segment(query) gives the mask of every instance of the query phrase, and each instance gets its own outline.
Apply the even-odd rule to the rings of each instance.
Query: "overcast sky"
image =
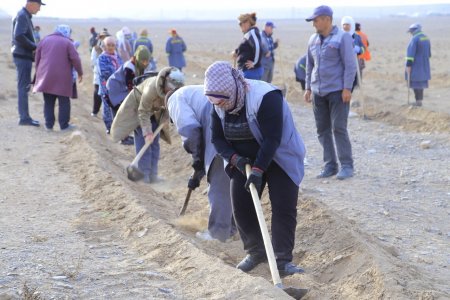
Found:
[[[235,16],[241,13],[256,11],[259,17],[263,17],[270,18],[270,12],[269,8],[277,9],[284,8],[299,10],[306,5],[311,8],[304,9],[307,11],[312,11],[311,7],[315,7],[324,4],[334,7],[343,6],[381,6],[414,5],[437,3],[446,3],[450,4],[450,0],[380,0],[372,1],[350,0],[328,1],[308,0],[310,1],[288,0],[233,0],[217,1],[211,0],[207,1],[191,0],[150,1],[140,0],[78,0],[74,1],[56,0],[41,0],[48,5],[42,7],[38,15],[42,17],[77,18],[106,18],[110,17],[119,18],[158,19],[181,19],[185,18],[196,19],[226,19],[230,13]],[[25,4],[26,0],[0,0],[0,10],[6,11],[10,15],[15,15],[18,10]]]

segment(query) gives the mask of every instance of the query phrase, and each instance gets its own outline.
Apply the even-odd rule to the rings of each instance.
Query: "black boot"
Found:
[[[267,258],[265,254],[248,254],[236,267],[244,272],[248,272],[255,268],[258,265],[263,262],[267,262]]]

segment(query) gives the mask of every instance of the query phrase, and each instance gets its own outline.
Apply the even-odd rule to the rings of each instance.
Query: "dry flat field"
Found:
[[[285,293],[272,286],[268,264],[263,264],[247,275],[233,267],[244,255],[240,240],[224,243],[196,240],[195,232],[206,227],[208,211],[205,182],[193,193],[185,219],[176,218],[187,191],[187,180],[191,172],[189,155],[185,153],[174,129],[172,146],[162,143],[160,171],[164,181],[153,185],[128,181],[124,169],[133,159],[133,148],[114,143],[106,136],[102,120],[90,117],[92,81],[87,44],[89,27],[95,26],[99,32],[104,26],[113,33],[125,25],[136,31],[147,28],[154,44],[159,68],[166,65],[164,46],[170,28],[175,27],[187,43],[187,84],[202,84],[205,68],[216,60],[230,60],[228,53],[240,42],[241,34],[236,22],[143,22],[46,20],[35,18],[35,25],[41,25],[43,37],[58,24],[67,23],[73,27],[75,39],[81,42],[80,52],[85,70],[84,80],[79,89],[80,98],[72,101],[72,121],[79,129],[69,133],[17,126],[17,98],[14,66],[10,53],[10,20],[0,20],[0,131],[2,138],[0,152],[0,299],[236,299],[289,299]],[[288,97],[297,125],[308,149],[306,172],[299,198],[294,262],[304,267],[307,273],[283,279],[284,285],[310,289],[304,299],[450,299],[450,110],[449,17],[421,19],[394,18],[359,20],[369,37],[373,59],[364,71],[364,89],[354,92],[354,98],[365,105],[367,120],[361,118],[362,107],[355,107],[349,126],[354,153],[356,173],[354,178],[343,181],[314,179],[321,167],[321,149],[317,140],[311,108],[303,102],[299,86],[294,80],[293,64],[305,51],[308,38],[313,31],[312,25],[301,20],[276,21],[275,37],[281,40],[277,55],[275,84],[287,84]],[[410,37],[405,33],[410,23],[420,21],[432,44],[432,79],[421,110],[407,107],[407,92],[403,74],[405,50]],[[30,96],[30,113],[43,123],[43,95],[35,94]],[[267,217],[271,214],[266,193],[261,200]]]

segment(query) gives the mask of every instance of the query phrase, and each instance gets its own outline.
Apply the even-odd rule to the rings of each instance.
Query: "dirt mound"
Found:
[[[417,108],[406,105],[398,107],[392,107],[388,110],[382,107],[378,107],[371,105],[365,111],[365,115],[370,119],[384,122],[391,125],[396,126],[403,130],[419,132],[450,132],[450,117],[448,114],[436,112],[423,107]],[[355,110],[359,115],[363,115],[362,107],[359,107]],[[371,98],[372,102],[375,102],[373,98]]]
[[[205,225],[207,210],[205,203],[194,203],[186,217],[182,219],[177,219],[178,208],[182,202],[182,189],[170,190],[165,193],[157,192],[147,185],[128,181],[124,175],[123,165],[109,163],[108,154],[119,158],[122,153],[104,149],[100,153],[91,147],[84,134],[80,132],[76,132],[64,141],[67,146],[58,159],[61,169],[69,172],[82,188],[84,199],[104,214],[104,218],[111,226],[119,228],[121,235],[149,261],[158,263],[162,271],[179,280],[184,296],[191,299],[198,298],[271,298],[282,299],[287,295],[271,286],[270,270],[267,264],[261,265],[248,275],[236,270],[234,266],[244,255],[240,241],[236,240],[227,243],[211,242],[201,242],[193,237],[193,232]],[[339,217],[314,199],[309,197],[300,199],[296,243],[294,253],[294,261],[306,268],[306,275],[296,275],[283,280],[286,286],[305,287],[311,289],[305,299],[332,298],[342,298],[363,299],[389,297],[398,299],[412,297],[411,291],[404,291],[400,283],[409,280],[411,276],[398,272],[398,281],[391,280],[390,276],[395,268],[395,259],[391,253],[363,234],[354,229],[351,223]],[[270,216],[270,206],[266,194],[261,197],[266,216]],[[177,157],[170,152],[178,152],[178,146],[165,146],[165,156]],[[179,169],[189,170],[189,163]]]

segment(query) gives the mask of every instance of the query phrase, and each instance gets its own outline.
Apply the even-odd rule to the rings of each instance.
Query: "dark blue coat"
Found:
[[[185,52],[187,48],[184,41],[181,37],[178,36],[174,37],[169,37],[166,43],[166,52],[168,55],[169,66],[177,67],[177,68],[181,69],[186,66],[186,64],[183,52]]]
[[[430,64],[429,59],[431,56],[431,47],[429,39],[423,32],[419,31],[415,32],[409,44],[407,49],[406,62],[406,66],[411,68],[411,82],[418,81],[427,81],[431,79]]]
[[[33,31],[32,15],[24,8],[21,9],[13,20],[12,33],[12,46],[11,51],[13,56],[33,60],[34,58],[33,52],[37,47],[34,37]]]

